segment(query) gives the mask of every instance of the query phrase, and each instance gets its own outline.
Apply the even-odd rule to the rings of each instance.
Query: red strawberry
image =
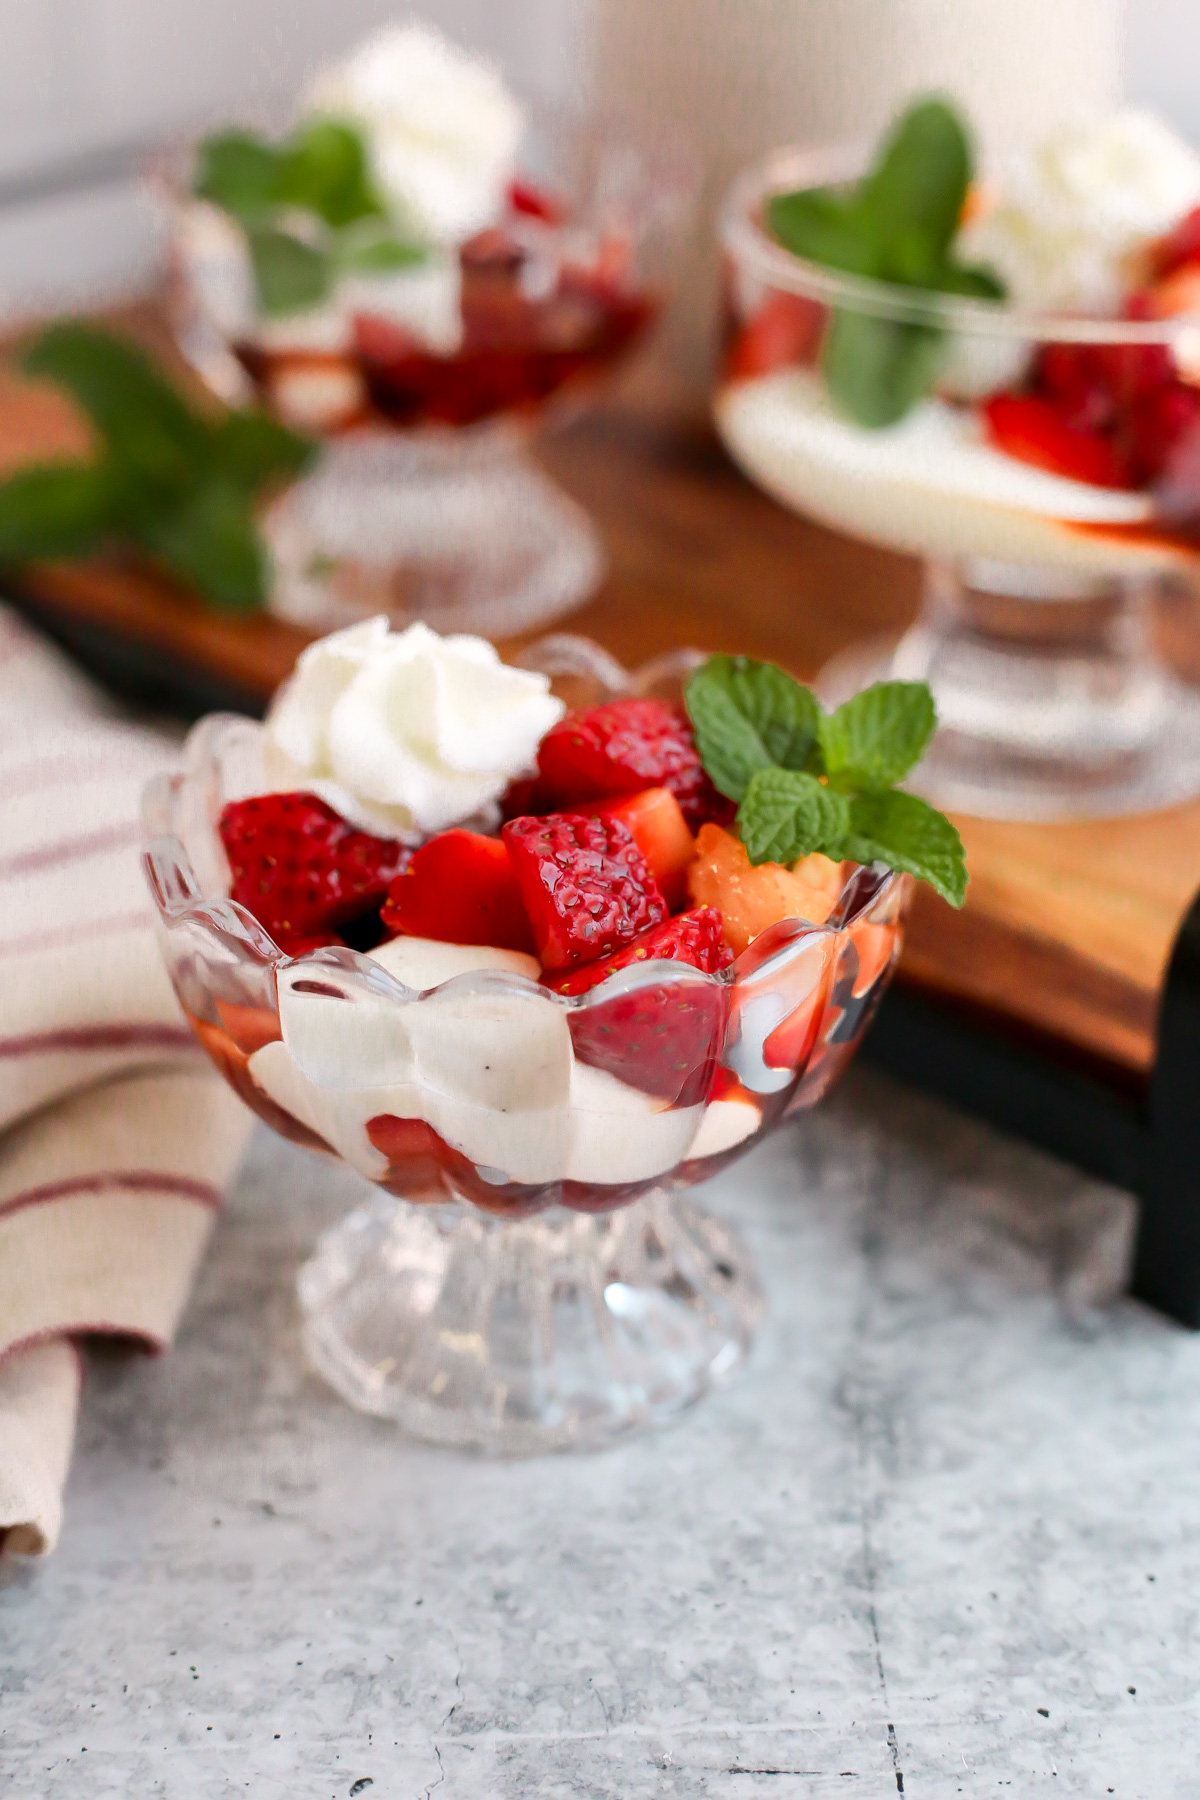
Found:
[[[1114,445],[1107,438],[1078,431],[1065,424],[1051,403],[1037,396],[1002,393],[995,395],[984,404],[983,411],[990,438],[998,448],[1015,458],[1064,477],[1104,487],[1122,488],[1129,486],[1129,476]]]
[[[1200,260],[1200,206],[1187,213],[1168,235],[1158,241],[1152,251],[1152,266],[1156,278],[1161,279],[1188,263]]]
[[[628,827],[619,821],[580,815],[551,814],[544,818],[526,817],[508,822],[502,830],[540,959],[545,968],[555,972],[610,953],[667,917],[666,904]]]
[[[566,209],[564,203],[558,196],[546,189],[524,180],[516,179],[509,185],[508,196],[509,204],[513,212],[540,219],[551,225],[561,225],[566,219]]]
[[[592,962],[573,972],[552,978],[548,984],[558,992],[567,995],[578,995],[596,986],[618,970],[652,960],[671,960],[683,962],[708,973],[715,973],[732,963],[733,954],[723,935],[721,917],[715,908],[703,907],[684,913],[646,932],[611,956]]]
[[[219,819],[219,831],[231,869],[231,898],[245,907],[283,948],[337,942],[333,929],[364,915],[379,905],[409,853],[398,841],[378,838],[354,829],[328,805],[309,793],[267,794],[227,804]]]
[[[811,361],[820,343],[828,317],[828,309],[819,302],[781,291],[773,291],[765,298],[757,312],[740,327],[729,346],[725,364],[725,378],[731,381],[756,377],[786,367]]]
[[[1200,420],[1200,395],[1182,382],[1173,383],[1143,395],[1131,407],[1124,435],[1129,460],[1138,481],[1143,484],[1155,483],[1166,471],[1176,447]]]
[[[666,978],[609,1000],[599,997],[569,1014],[574,1051],[579,1061],[603,1069],[627,1085],[682,1106],[698,1104],[709,1095],[723,1044],[730,994],[727,986],[692,979]]]
[[[553,804],[565,807],[579,802],[637,792],[656,785],[670,788],[693,830],[724,805],[704,771],[685,711],[658,699],[613,701],[562,720],[543,739],[537,756],[542,789]]]
[[[695,854],[695,842],[677,801],[668,788],[656,787],[628,797],[585,806],[586,811],[594,810],[602,816],[617,819],[628,826],[644,855],[651,873],[671,907],[683,904],[686,891],[686,871]]]
[[[533,951],[533,940],[507,850],[502,840],[455,828],[433,837],[414,854],[407,867],[393,880],[381,916],[389,934],[405,934],[454,943]]]

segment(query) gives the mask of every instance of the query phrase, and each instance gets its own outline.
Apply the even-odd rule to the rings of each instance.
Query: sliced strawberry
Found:
[[[543,968],[560,971],[613,952],[667,917],[667,905],[630,830],[621,821],[594,816],[554,814],[516,819],[503,826],[503,834]]]
[[[684,708],[651,699],[614,701],[564,719],[543,738],[537,757],[542,788],[555,804],[563,808],[588,800],[601,800],[665,785],[675,796],[688,823],[693,828],[723,809],[726,804],[712,787],[702,765]]]
[[[731,381],[753,378],[783,368],[811,361],[820,343],[828,316],[828,309],[818,302],[790,293],[772,292],[736,333],[728,350],[725,363],[725,378]]]
[[[353,828],[325,803],[309,793],[266,794],[226,805],[219,819],[219,831],[231,869],[231,898],[245,907],[289,954],[337,941],[333,929],[366,914],[379,904],[410,853],[398,841],[378,838]]]
[[[594,810],[602,816],[617,819],[628,826],[646,859],[649,869],[672,909],[681,905],[685,899],[687,869],[695,853],[695,841],[675,797],[667,787],[655,787],[629,797],[597,804]]]
[[[711,908],[699,908],[683,914],[649,930],[611,956],[599,959],[567,974],[551,978],[548,984],[557,992],[568,995],[583,994],[621,969],[652,960],[670,960],[684,962],[706,973],[717,973],[732,962],[733,954],[723,934],[720,914]]]
[[[1038,396],[1001,393],[984,402],[983,411],[989,436],[996,447],[1012,457],[1061,476],[1101,487],[1122,488],[1130,486],[1129,475],[1114,445],[1107,438],[1078,431],[1066,424],[1049,401]]]
[[[435,836],[422,846],[392,883],[381,916],[389,935],[404,934],[464,945],[485,945],[532,952],[533,940],[508,852],[502,840],[455,828]]]
[[[702,1102],[712,1089],[717,1061],[722,1051],[729,999],[726,985],[668,978],[609,1000],[599,998],[569,1015],[574,1052],[579,1061],[609,1072],[625,1084],[684,1107]]]

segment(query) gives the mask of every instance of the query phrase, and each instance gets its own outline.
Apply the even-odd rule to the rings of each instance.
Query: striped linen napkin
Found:
[[[57,1540],[81,1383],[77,1338],[87,1333],[119,1333],[159,1349],[170,1343],[225,1186],[241,1158],[250,1114],[209,1068],[179,1010],[157,952],[152,909],[139,866],[138,802],[143,781],[178,758],[172,737],[124,722],[91,684],[9,610],[0,606],[0,1540],[7,1549],[44,1554]]]

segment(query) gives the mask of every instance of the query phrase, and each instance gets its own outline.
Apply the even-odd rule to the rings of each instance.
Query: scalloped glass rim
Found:
[[[807,150],[795,146],[780,148],[744,171],[732,184],[720,213],[718,227],[721,244],[740,266],[750,271],[771,287],[857,312],[905,323],[938,326],[980,336],[1029,341],[1128,345],[1147,344],[1176,345],[1200,332],[1200,315],[1184,315],[1168,320],[1143,322],[1025,310],[995,302],[942,295],[830,270],[786,250],[768,235],[761,222],[762,203],[768,195],[849,181],[863,174],[874,147],[860,141]]]
[[[228,869],[212,817],[202,812],[195,822],[206,824],[205,867],[199,876],[184,840],[179,809],[196,800],[223,766],[223,757],[255,745],[264,727],[240,715],[212,714],[201,720],[185,740],[183,772],[155,777],[144,790],[142,809],[144,866],[159,914],[172,925],[189,921],[219,932],[232,932],[253,944],[263,961],[279,967],[310,967],[330,980],[339,975],[363,981],[373,997],[400,1004],[447,993],[535,994],[553,1000],[566,1012],[579,1012],[661,984],[666,976],[673,983],[718,989],[761,971],[772,955],[802,936],[816,933],[843,934],[909,878],[880,864],[850,870],[831,915],[822,923],[794,916],[768,926],[728,969],[712,975],[677,961],[655,959],[618,972],[580,996],[563,996],[524,975],[490,970],[460,974],[424,990],[411,989],[367,955],[348,948],[326,947],[290,958],[244,907],[228,898]],[[590,678],[601,683],[611,695],[649,693],[674,684],[703,659],[703,653],[686,649],[663,655],[630,672],[600,646],[571,634],[554,634],[528,647],[515,661],[552,676]],[[246,787],[245,794],[272,790]]]

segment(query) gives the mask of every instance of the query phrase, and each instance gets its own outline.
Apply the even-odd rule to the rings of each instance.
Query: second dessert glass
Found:
[[[1166,584],[1194,581],[1200,564],[1197,494],[1162,488],[1129,490],[1063,477],[1006,454],[987,438],[979,406],[989,395],[1015,387],[1046,346],[1105,346],[1135,372],[1138,357],[1167,358],[1175,371],[1200,371],[1200,320],[1147,321],[1043,314],[840,274],[794,255],[774,241],[762,222],[770,195],[854,181],[867,165],[866,149],[843,146],[811,152],[782,150],[746,173],[732,189],[720,224],[728,276],[729,348],[715,409],[722,438],[747,473],[781,501],[840,530],[925,559],[924,603],[918,621],[901,639],[855,645],[826,668],[817,685],[830,705],[882,677],[929,680],[942,727],[911,785],[940,807],[988,816],[1039,819],[1133,812],[1171,805],[1200,793],[1200,696],[1175,679],[1154,648],[1151,601]],[[845,418],[831,401],[821,367],[829,332],[841,323],[865,320],[927,357],[936,388],[897,424],[870,430]]]
[[[220,715],[201,722],[189,738],[183,773],[151,783],[144,800],[145,866],[160,918],[162,950],[180,1003],[215,1064],[258,1115],[291,1140],[346,1159],[378,1192],[325,1236],[299,1278],[306,1347],[313,1363],[353,1406],[393,1419],[417,1438],[500,1454],[598,1448],[671,1418],[737,1370],[747,1356],[763,1305],[752,1262],[736,1237],[683,1194],[727,1166],[785,1118],[816,1103],[847,1064],[883,992],[898,955],[910,879],[881,868],[852,868],[828,923],[791,919],[772,925],[720,976],[673,961],[631,966],[579,997],[566,998],[521,975],[475,968],[416,993],[384,966],[385,955],[328,947],[289,959],[229,893],[229,874],[216,824],[226,802],[266,790],[260,725]],[[562,637],[544,640],[524,656],[576,707],[628,696],[676,696],[696,656],[669,656],[630,676],[593,643]]]
[[[584,402],[657,317],[666,294],[669,250],[690,199],[686,173],[671,150],[644,148],[598,120],[545,111],[532,120],[505,218],[459,247],[436,251],[413,269],[345,281],[319,310],[269,319],[258,314],[246,248],[235,222],[173,185],[173,285],[176,334],[185,356],[223,400],[254,398],[290,425],[319,434],[324,451],[315,471],[289,491],[264,520],[276,575],[272,611],[322,633],[385,611],[396,627],[418,617],[438,630],[511,635],[545,623],[584,601],[598,586],[606,566],[600,539],[585,511],[550,480],[528,453],[531,428],[551,408],[557,416]]]

